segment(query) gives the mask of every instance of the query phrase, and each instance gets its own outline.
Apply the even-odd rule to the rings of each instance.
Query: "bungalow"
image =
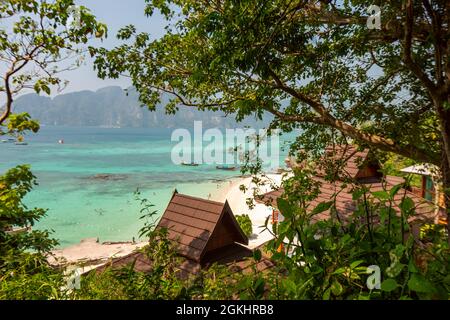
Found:
[[[357,204],[352,198],[352,190],[357,186],[365,186],[369,191],[369,199],[372,192],[384,190],[389,191],[395,186],[405,182],[402,177],[385,176],[381,173],[380,166],[373,153],[368,150],[359,151],[355,146],[337,146],[333,148],[327,148],[320,162],[314,164],[315,174],[312,179],[320,184],[319,196],[310,203],[309,210],[314,209],[320,202],[327,202],[334,198],[336,199],[336,211],[342,221],[346,221],[356,208]],[[408,188],[402,188],[395,197],[393,210],[400,211],[399,205],[405,195],[413,200],[416,214],[409,218],[409,223],[415,227],[427,222],[432,223],[437,220],[443,221],[446,211],[436,206],[425,198],[417,195]],[[277,221],[281,216],[277,206],[277,199],[284,194],[284,188],[268,192],[256,201],[273,207],[272,220]],[[313,217],[314,221],[330,219],[330,211],[328,210]],[[302,163],[296,163],[289,158],[289,162],[293,168],[304,168],[308,164]]]
[[[439,183],[440,177],[439,168],[434,165],[426,164],[418,164],[420,165],[415,165],[402,169],[401,171],[408,174],[412,174],[421,176],[421,186],[418,192],[419,195],[427,200],[432,201],[440,206],[444,206],[444,194],[441,189],[440,182]]]
[[[215,263],[228,266],[234,272],[247,272],[255,268],[261,272],[274,266],[268,259],[264,258],[257,262],[249,258],[253,256],[253,251],[246,247],[248,239],[238,224],[230,207],[227,202],[223,203],[190,196],[179,193],[175,190],[169,203],[156,228],[165,228],[168,232],[168,238],[176,244],[177,252],[181,260],[177,267],[179,278],[186,278],[197,274],[202,270],[206,269]],[[127,256],[113,260],[109,263],[96,270],[101,271],[110,266],[114,268],[122,267],[134,263],[135,271],[147,272],[151,271],[152,261],[142,252],[135,252]]]

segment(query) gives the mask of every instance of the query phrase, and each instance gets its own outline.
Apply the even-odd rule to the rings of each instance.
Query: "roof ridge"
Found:
[[[199,201],[204,202],[210,203],[222,206],[226,205],[225,204],[224,202],[220,202],[212,200],[200,198],[200,197],[193,196],[185,194],[179,193],[178,193],[174,195],[177,196],[179,196],[195,200]]]

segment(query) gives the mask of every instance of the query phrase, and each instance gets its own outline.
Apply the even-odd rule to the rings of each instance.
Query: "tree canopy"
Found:
[[[366,1],[362,0],[330,1],[255,0],[241,1],[147,0],[146,14],[150,16],[158,9],[168,20],[167,33],[154,41],[148,33],[138,33],[132,24],[122,29],[117,36],[128,42],[111,50],[102,48],[91,50],[99,76],[115,78],[124,75],[130,77],[139,92],[141,103],[152,109],[160,101],[161,91],[172,94],[173,100],[166,106],[167,112],[175,112],[181,106],[224,111],[237,114],[237,121],[251,115],[261,116],[265,111],[275,115],[272,126],[289,131],[297,127],[303,130],[295,147],[310,150],[321,150],[332,141],[352,141],[362,146],[393,153],[421,162],[434,163],[442,169],[444,188],[450,187],[450,44],[450,3],[444,0]],[[381,7],[381,29],[369,28],[367,22],[371,17],[368,10],[373,4]]]
[[[152,108],[159,100],[159,91],[173,93],[173,102],[167,109],[172,111],[179,105],[223,110],[230,113],[237,112],[239,119],[252,114],[273,113],[276,117],[275,122],[286,129],[300,127],[305,130],[304,140],[326,141],[330,134],[338,132],[361,143],[421,161],[441,164],[441,155],[446,139],[441,132],[441,113],[446,111],[444,98],[437,104],[437,94],[447,98],[450,87],[447,44],[449,35],[448,25],[449,9],[446,1],[378,1],[381,9],[382,30],[369,29],[366,24],[368,17],[367,9],[377,1],[196,1],[149,1],[146,12],[149,16],[158,9],[171,21],[169,31],[160,39],[152,41],[147,33],[137,33],[133,25],[122,29],[118,36],[122,39],[135,38],[134,44],[126,44],[109,51],[105,49],[93,50],[97,57],[96,66],[101,77],[117,77],[122,74],[130,76],[141,95],[141,102]]]
[[[9,27],[0,28],[0,71],[3,75],[3,82],[0,86],[0,93],[2,97],[2,105],[0,109],[0,133],[11,133],[29,130],[36,132],[39,128],[38,122],[31,120],[28,114],[13,114],[13,105],[14,97],[25,90],[32,90],[38,93],[43,92],[49,95],[53,87],[63,88],[66,82],[57,76],[62,72],[73,69],[80,65],[84,45],[93,37],[104,38],[107,32],[106,25],[97,21],[94,15],[86,8],[81,6],[76,7],[73,0],[38,1],[12,0],[0,2],[0,21]]]
[[[28,90],[50,94],[53,86],[62,87],[65,82],[57,76],[60,72],[72,69],[80,64],[79,58],[83,50],[83,46],[93,37],[103,38],[106,34],[106,26],[98,21],[86,7],[74,7],[74,0],[37,1],[33,0],[6,0],[0,2],[0,23],[4,22],[6,27],[0,28],[0,71],[2,75],[2,82],[0,86],[1,103],[0,108],[0,135],[21,135],[28,131],[38,132],[39,122],[32,119],[28,113],[15,114],[13,108],[15,96]],[[46,213],[45,209],[27,207],[23,200],[37,183],[29,165],[21,165],[7,171],[0,176],[0,299],[22,299],[32,297],[36,299],[55,298],[59,296],[58,289],[64,282],[62,273],[52,269],[48,266],[46,254],[59,242],[52,238],[48,230],[30,230]]]

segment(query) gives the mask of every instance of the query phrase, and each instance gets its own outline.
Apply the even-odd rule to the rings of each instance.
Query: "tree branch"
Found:
[[[412,47],[413,31],[414,19],[413,0],[407,0],[406,9],[406,15],[404,41],[403,60],[405,64],[420,81],[421,81],[428,91],[433,100],[437,97],[438,93],[437,88],[427,75],[418,65],[414,60],[412,56]]]
[[[345,135],[378,148],[383,151],[392,152],[417,160],[436,164],[439,163],[438,157],[434,157],[432,154],[424,152],[412,146],[399,146],[392,140],[377,135],[365,133],[342,121],[337,119],[331,115],[321,103],[307,96],[288,86],[276,75],[274,71],[269,68],[269,72],[276,83],[276,87],[280,89],[308,105],[316,112],[318,113],[318,117],[311,117],[305,118],[304,116],[294,115],[289,115],[279,112],[273,112],[273,110],[265,109],[284,121],[291,122],[308,122],[330,126],[340,131]]]

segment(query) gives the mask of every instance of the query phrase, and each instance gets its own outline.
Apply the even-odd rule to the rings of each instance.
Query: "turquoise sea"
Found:
[[[155,210],[162,214],[175,187],[179,192],[205,197],[223,180],[239,175],[239,171],[227,171],[217,170],[214,165],[202,165],[198,167],[187,167],[173,164],[171,160],[171,150],[177,143],[171,141],[172,130],[154,129],[43,127],[38,134],[30,134],[26,136],[27,146],[20,146],[9,143],[0,143],[0,174],[9,168],[21,164],[30,164],[39,184],[25,199],[26,206],[48,208],[47,216],[34,227],[38,229],[54,230],[53,236],[59,240],[61,248],[77,243],[82,239],[92,237],[99,237],[101,241],[127,241],[137,236],[138,231],[142,226],[140,204],[135,200],[134,193],[138,187],[143,196],[155,205]],[[281,150],[280,159],[284,159],[286,152]],[[59,139],[64,139],[64,144],[57,143]]]

